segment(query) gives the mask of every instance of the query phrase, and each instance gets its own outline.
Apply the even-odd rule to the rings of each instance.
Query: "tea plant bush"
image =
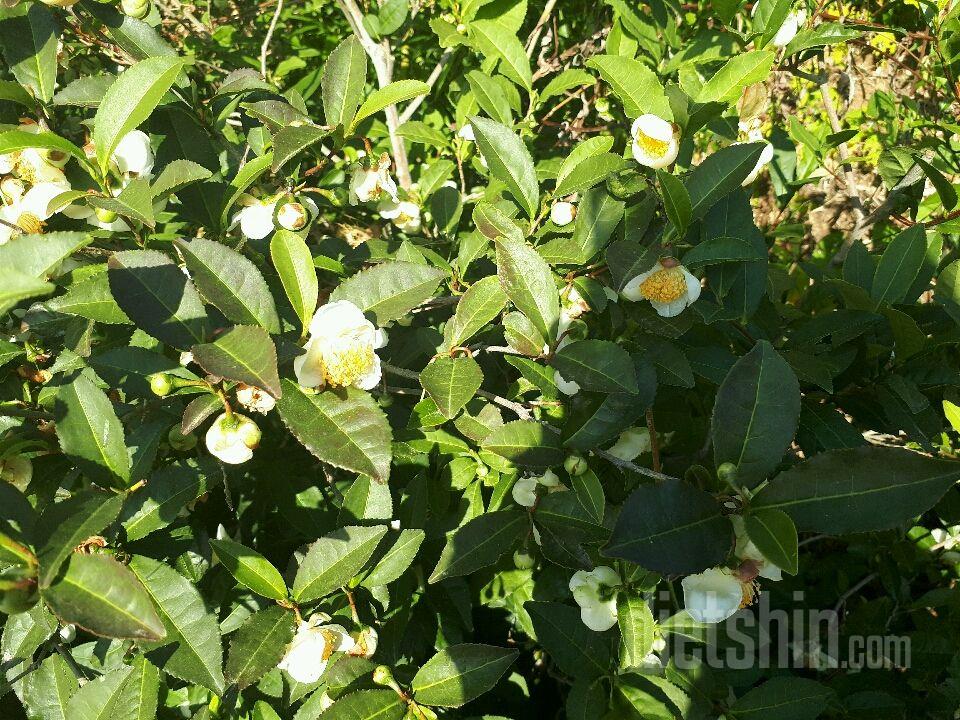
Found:
[[[473,0],[190,1],[4,0],[0,13],[0,585],[3,717],[54,720],[193,718],[368,720],[455,718],[954,718],[960,708],[958,639],[960,362],[960,263],[957,259],[958,12],[949,0],[897,2]],[[768,612],[829,611],[830,622],[804,636],[755,624]],[[859,653],[870,638],[897,642]]]

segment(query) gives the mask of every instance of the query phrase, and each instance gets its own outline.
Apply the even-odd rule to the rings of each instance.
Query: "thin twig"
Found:
[[[261,74],[263,79],[267,80],[267,56],[269,52],[269,47],[277,25],[283,6],[284,0],[277,0],[277,4],[266,35],[261,47],[260,60]]]
[[[654,420],[653,410],[650,407],[646,412],[646,422],[650,437],[652,454],[653,468],[657,473],[661,471],[661,465],[659,439],[657,433]]]
[[[426,81],[427,85],[432,89],[436,83],[445,67],[450,61],[453,55],[453,49],[449,48],[444,51],[436,65]],[[399,122],[402,124],[410,120],[415,112],[428,96],[429,92],[415,98],[407,105],[399,116]]]
[[[549,19],[557,0],[549,0],[546,5],[536,25],[528,38],[526,46],[526,53],[528,58],[532,58],[534,52],[542,29]]]

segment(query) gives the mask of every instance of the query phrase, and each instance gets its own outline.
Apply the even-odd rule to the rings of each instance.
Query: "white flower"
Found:
[[[16,164],[15,171],[18,177],[32,184],[45,183],[53,183],[70,186],[60,166],[49,161],[51,151],[37,148],[28,148],[20,152]]]
[[[236,398],[239,404],[248,410],[262,414],[266,414],[275,407],[276,401],[274,397],[264,390],[241,382],[237,387],[236,392]]]
[[[397,228],[409,234],[419,232],[421,225],[420,216],[421,212],[419,206],[409,201],[397,201],[385,199],[380,202],[378,209],[382,218],[391,220]]]
[[[607,630],[617,623],[616,590],[621,584],[621,577],[609,566],[599,566],[590,571],[576,571],[568,583],[575,600],[581,608],[581,618],[584,624],[592,630],[599,632]]]
[[[43,233],[45,222],[51,215],[48,209],[51,200],[69,189],[69,187],[56,183],[43,182],[34,185],[17,200],[10,204],[0,207],[0,218],[6,222],[0,225],[0,244],[4,243],[14,235],[19,233],[9,225],[15,225],[22,233],[33,234]]]
[[[577,209],[573,203],[562,201],[554,204],[551,208],[550,216],[553,223],[558,226],[562,227],[567,225],[573,221],[576,215]]]
[[[9,153],[5,154],[0,154],[0,175],[4,175],[12,173],[14,170],[17,158],[16,153]]]
[[[148,135],[140,130],[132,130],[122,137],[112,154],[111,158],[120,173],[129,176],[149,176],[153,170],[154,162],[154,156]]]
[[[349,187],[349,201],[351,205],[380,199],[381,193],[386,193],[394,202],[398,202],[397,189],[396,183],[389,174],[390,162],[389,154],[384,153],[379,160],[369,168],[357,167],[352,174]]]
[[[743,605],[745,599],[744,592],[744,584],[731,570],[724,568],[712,568],[701,573],[688,576],[682,580],[685,609],[695,621],[703,623],[719,623],[734,615]]]
[[[806,9],[791,11],[788,15],[770,43],[775,47],[782,48],[789,44],[797,34],[799,30],[806,22]]]
[[[536,477],[524,477],[517,480],[512,489],[512,495],[514,500],[520,505],[527,508],[531,508],[536,504],[537,498],[536,488],[538,483]]]
[[[292,231],[298,231],[303,229],[318,212],[318,208],[311,198],[303,198],[303,202],[292,202],[283,204],[280,208],[277,214],[277,222],[282,228]]]
[[[347,652],[351,655],[362,657],[369,660],[376,652],[378,645],[378,633],[374,627],[365,627],[358,633],[354,647]]]
[[[238,413],[234,413],[230,416],[223,412],[214,421],[205,436],[206,445],[210,453],[222,461],[229,464],[240,464],[252,459],[253,451],[259,443],[261,434],[259,428],[254,421],[247,417]]]
[[[782,570],[774,564],[767,560],[748,536],[742,516],[735,515],[730,517],[735,531],[736,541],[734,553],[737,558],[741,560],[751,561],[756,567],[758,576],[774,581],[780,581],[782,577]]]
[[[27,457],[17,455],[0,460],[0,479],[13,485],[22,491],[25,490],[32,480],[32,461]]]
[[[256,199],[251,196],[247,196],[242,202],[246,203],[234,216],[231,225],[231,229],[239,225],[242,235],[249,239],[258,240],[266,237],[274,231],[274,222],[273,218],[277,200],[273,198],[262,200]]]
[[[179,360],[180,365],[185,367],[194,361],[194,357],[192,352],[188,351],[184,351],[180,353]]]
[[[564,330],[568,329],[573,320],[581,316],[590,310],[590,305],[586,300],[573,285],[568,285],[560,292],[561,308],[561,324]]]
[[[765,166],[773,159],[774,151],[773,145],[769,142],[765,141],[759,130],[749,132],[747,143],[760,142],[764,142],[764,147],[753,170],[742,182],[742,186],[746,187],[752,184],[757,178]],[[744,143],[734,143],[738,145]]]
[[[568,381],[563,378],[559,371],[555,371],[554,378],[554,383],[560,391],[569,396],[575,395],[579,392],[580,388],[579,384],[574,381]]]
[[[457,134],[461,138],[466,141],[473,142],[475,141],[475,135],[474,130],[471,124],[467,123],[462,127],[459,130]]]
[[[287,672],[295,681],[305,684],[311,684],[318,681],[326,668],[330,656],[335,652],[349,652],[356,645],[344,627],[335,624],[323,625],[330,617],[323,614],[315,614],[307,620],[302,621],[292,642],[277,667]]]
[[[634,158],[639,164],[655,169],[665,168],[674,162],[679,152],[679,130],[677,126],[653,114],[645,114],[636,119],[631,129],[632,143],[632,150]]]
[[[317,310],[310,324],[310,337],[304,348],[305,353],[294,360],[294,368],[298,383],[305,388],[320,387],[328,384],[334,387],[351,386],[366,390],[375,387],[381,378],[380,360],[374,351],[386,345],[386,335],[382,330],[375,327],[352,302],[343,300],[324,305]]]
[[[539,485],[549,488],[557,488],[560,484],[558,475],[550,469],[547,469],[543,475],[535,477]]]
[[[612,455],[626,461],[631,461],[643,453],[650,452],[652,448],[650,434],[648,428],[644,427],[631,427],[621,433],[617,441],[607,452]]]
[[[674,317],[699,298],[701,290],[700,281],[673,258],[665,258],[660,260],[649,270],[635,277],[626,284],[621,293],[628,300],[637,301],[643,299],[649,300],[658,314],[664,317]]]

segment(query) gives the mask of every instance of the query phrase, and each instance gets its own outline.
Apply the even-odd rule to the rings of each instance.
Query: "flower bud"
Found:
[[[732,487],[736,486],[738,471],[737,466],[729,462],[724,462],[717,469],[717,478],[723,482]]]
[[[124,14],[135,19],[141,19],[148,15],[151,8],[150,0],[121,0],[121,9]]]
[[[383,686],[390,686],[395,684],[391,669],[384,665],[379,665],[373,672],[372,679],[375,684]]]
[[[282,228],[292,231],[298,231],[304,228],[308,223],[310,218],[308,213],[304,206],[298,202],[290,202],[281,206],[278,212],[277,221]]]
[[[160,397],[164,397],[170,394],[174,389],[174,384],[170,376],[164,373],[158,373],[150,377],[150,386],[153,393]]]
[[[168,441],[172,449],[182,452],[192,450],[197,444],[197,437],[193,432],[185,434],[182,431],[182,425],[179,423],[170,428],[168,435]]]
[[[564,462],[564,468],[570,476],[579,476],[583,474],[589,469],[586,461],[581,455],[573,454],[567,457]]]
[[[536,565],[536,560],[532,554],[525,550],[516,550],[513,557],[514,564],[517,569],[524,570],[532,569]]]
[[[551,208],[550,217],[554,224],[560,227],[566,226],[572,222],[576,216],[577,208],[573,203],[562,201],[554,204]]]
[[[99,207],[95,209],[95,215],[98,221],[107,224],[114,222],[117,218],[117,212]]]
[[[28,458],[24,456],[13,456],[0,460],[0,479],[13,485],[22,491],[25,490],[32,480],[32,461]]]
[[[489,473],[489,469],[486,465],[482,463],[478,463],[476,471],[476,477],[482,479],[486,477]]]
[[[60,628],[59,632],[59,636],[62,642],[69,644],[76,638],[76,626],[72,624],[68,624]]]
[[[247,417],[238,413],[223,413],[216,418],[206,434],[205,439],[207,449],[216,457],[227,464],[240,464],[252,459],[253,451],[258,445],[261,438],[261,431],[254,421]]]

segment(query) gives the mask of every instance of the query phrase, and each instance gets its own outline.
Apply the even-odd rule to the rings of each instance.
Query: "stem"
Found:
[[[261,75],[265,81],[267,78],[267,56],[269,52],[269,48],[284,4],[284,0],[277,0],[277,4],[266,35],[261,47],[260,59]]]
[[[19,417],[29,419],[44,420],[51,421],[55,419],[54,415],[48,412],[16,407],[10,407],[0,406],[0,417],[4,416],[9,417]]]
[[[655,425],[653,412],[652,408],[646,411],[646,423],[649,431],[651,443],[653,466],[654,471],[661,472],[661,465],[659,441]]]

